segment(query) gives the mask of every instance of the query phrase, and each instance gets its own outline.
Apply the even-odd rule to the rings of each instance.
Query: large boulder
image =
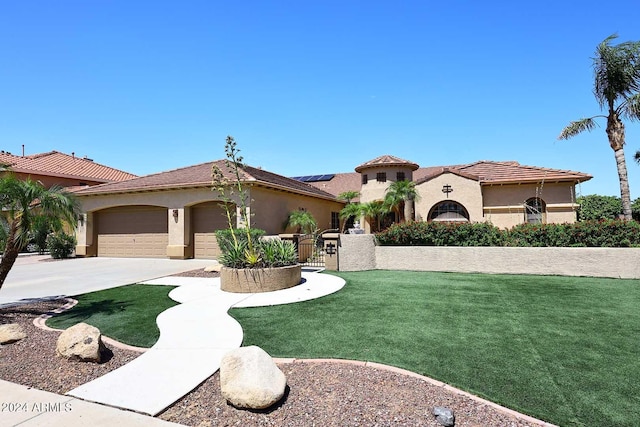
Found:
[[[286,387],[286,378],[284,374],[277,366],[271,357],[262,349],[256,346],[241,347],[228,353],[222,359],[220,369],[220,380],[222,394],[234,407],[252,409],[265,409],[278,402],[284,395]]]
[[[0,325],[0,344],[7,344],[15,342],[25,338],[27,336],[24,330],[20,324],[14,323],[4,324]]]
[[[101,333],[99,329],[85,323],[79,323],[62,332],[57,341],[56,353],[60,356],[73,360],[96,362],[100,362],[102,353],[107,349],[102,342]]]

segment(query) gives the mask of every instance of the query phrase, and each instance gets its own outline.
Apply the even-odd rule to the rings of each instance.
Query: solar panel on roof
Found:
[[[336,175],[334,174],[322,174],[322,175],[300,176],[296,177],[292,177],[292,179],[303,182],[315,182],[328,181],[332,179]]]

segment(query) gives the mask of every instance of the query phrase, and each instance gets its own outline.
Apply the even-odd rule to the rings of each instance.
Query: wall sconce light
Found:
[[[173,209],[172,214],[174,219],[177,219],[179,214],[179,213],[178,209]]]
[[[81,225],[84,226],[85,222],[85,214],[81,214],[83,213],[79,214],[78,213],[78,218],[77,218]]]

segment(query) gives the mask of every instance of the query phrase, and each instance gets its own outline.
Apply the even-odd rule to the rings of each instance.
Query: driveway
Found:
[[[0,292],[0,305],[36,298],[43,298],[57,296],[69,296],[136,283],[182,272],[206,267],[216,262],[211,260],[184,260],[94,257],[53,261],[47,256],[21,256],[17,260],[9,274]]]

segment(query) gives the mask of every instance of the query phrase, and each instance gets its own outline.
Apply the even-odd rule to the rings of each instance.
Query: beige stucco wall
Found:
[[[78,242],[77,253],[82,256],[92,256],[96,254],[96,232],[93,225],[94,214],[104,209],[120,206],[159,206],[167,209],[168,223],[168,237],[167,256],[173,258],[193,257],[193,250],[191,216],[191,208],[205,202],[219,200],[218,195],[207,188],[196,188],[186,189],[119,194],[84,196],[79,197],[83,214],[87,218],[76,230]],[[282,191],[278,191],[258,186],[246,186],[248,199],[251,201],[250,216],[251,226],[264,229],[269,234],[277,234],[285,231],[283,227],[288,215],[292,210],[303,208],[309,211],[316,219],[321,231],[331,227],[331,212],[338,212],[343,208],[343,203]],[[178,214],[176,218],[172,213],[175,209]]]
[[[521,274],[583,276],[640,279],[640,248],[531,248],[509,247],[448,247],[414,246],[397,247],[393,246],[374,246],[374,235],[342,236],[339,247],[339,271],[357,271],[378,269],[397,270],[456,272],[500,274]]]
[[[360,201],[363,203],[384,199],[386,190],[392,182],[396,182],[397,172],[404,172],[406,180],[413,180],[413,173],[410,167],[374,167],[372,168],[368,168],[361,172],[361,176],[366,174],[368,176],[368,180],[367,184],[362,185],[360,191]],[[378,172],[386,172],[386,182],[377,182],[376,176]]]
[[[416,202],[416,220],[428,220],[428,216],[431,209],[437,204],[443,201],[454,201],[464,206],[467,210],[469,214],[469,220],[472,222],[479,222],[484,221],[482,214],[482,206],[483,202],[481,188],[479,182],[451,173],[444,173],[436,177],[417,186],[417,189],[420,195],[420,200]],[[447,195],[441,191],[444,185],[450,185],[453,191]]]
[[[287,220],[289,213],[295,210],[303,209],[311,213],[317,222],[320,231],[326,230],[331,228],[331,212],[338,212],[343,208],[344,203],[327,200],[281,191],[277,191],[261,187],[255,187],[251,188],[252,201],[251,206],[252,211],[255,215],[251,219],[253,227],[264,229],[269,234],[278,234],[287,232],[291,233],[296,231],[291,228],[285,229],[283,227]]]
[[[576,222],[576,210],[578,206],[575,202],[575,187],[569,183],[559,183],[557,184],[546,184],[542,185],[536,184],[509,185],[491,186],[483,186],[484,214],[486,220],[501,228],[509,228],[525,222],[525,212],[524,205],[527,200],[534,197],[538,197],[546,203],[546,211],[544,215],[544,222],[553,223]]]

